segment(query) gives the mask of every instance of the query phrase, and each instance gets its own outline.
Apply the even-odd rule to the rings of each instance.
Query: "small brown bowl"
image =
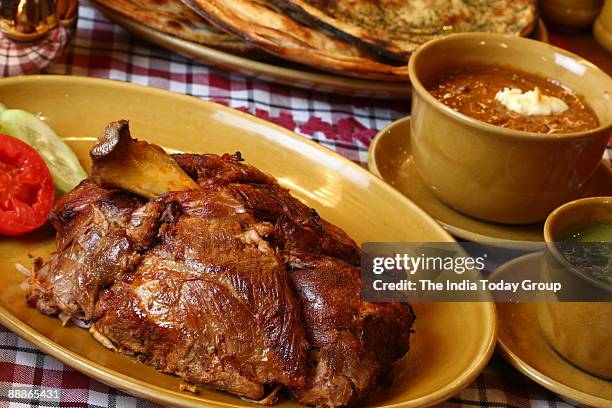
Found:
[[[562,27],[578,29],[588,28],[593,22],[601,9],[603,2],[602,0],[540,0],[540,13],[545,21],[554,25]]]
[[[612,379],[612,302],[601,301],[597,302],[565,302],[560,299],[552,298],[537,304],[538,321],[545,339],[557,353],[585,372],[607,379]],[[587,275],[568,262],[559,251],[555,244],[561,241],[569,233],[581,227],[597,222],[612,222],[612,197],[594,197],[572,201],[553,211],[547,219],[544,228],[544,236],[548,245],[542,264],[542,278],[561,283],[581,299],[598,300],[608,300],[612,298],[612,286]]]
[[[612,1],[609,0],[605,2],[600,14],[597,18],[593,27],[593,34],[598,43],[609,52],[612,53]]]
[[[451,35],[426,43],[410,58],[409,71],[413,87],[411,133],[411,147],[418,170],[440,200],[462,213],[482,220],[511,224],[525,224],[543,221],[553,209],[578,197],[587,181],[598,167],[612,130],[612,79],[597,67],[580,57],[545,43],[523,38],[483,33],[467,33]],[[427,87],[441,75],[446,67],[473,63],[501,65],[543,77],[556,79],[582,96],[598,117],[601,126],[588,131],[553,135],[513,130],[485,123],[455,111],[438,100],[427,91]]]

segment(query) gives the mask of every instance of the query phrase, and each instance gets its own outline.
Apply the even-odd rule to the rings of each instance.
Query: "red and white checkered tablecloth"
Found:
[[[362,165],[367,161],[367,146],[378,130],[409,112],[409,102],[394,102],[352,98],[311,92],[260,81],[214,69],[159,48],[132,36],[98,12],[88,3],[83,1],[74,42],[67,55],[46,70],[47,73],[87,76],[112,79],[161,88],[213,101],[257,115],[314,140]],[[0,326],[0,407],[56,406],[67,407],[156,407],[153,403],[132,397],[89,378],[39,351],[31,345]],[[469,387],[443,406],[528,407],[556,407],[570,406],[558,397],[532,382],[509,365],[496,354],[485,371]],[[12,387],[60,387],[62,391],[61,403],[32,400],[9,400],[7,390]]]

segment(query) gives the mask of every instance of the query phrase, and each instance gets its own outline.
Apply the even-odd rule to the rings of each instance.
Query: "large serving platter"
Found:
[[[57,76],[33,76],[0,80],[0,95],[7,106],[39,113],[72,147],[86,168],[90,168],[88,152],[98,134],[110,120],[130,119],[133,136],[164,146],[168,150],[218,153],[240,151],[248,162],[272,174],[295,195],[318,211],[324,217],[343,228],[358,242],[393,241],[452,242],[451,236],[417,206],[385,183],[350,161],[319,145],[293,133],[247,114],[201,100],[156,89],[97,79]],[[55,248],[54,232],[49,226],[19,239],[0,238],[0,323],[44,351],[87,375],[131,394],[173,407],[241,407],[255,405],[224,393],[202,389],[198,395],[179,391],[180,379],[159,372],[128,357],[105,349],[84,330],[73,326],[63,327],[58,319],[44,316],[26,305],[24,291],[20,285],[25,277],[18,269],[17,264],[28,266],[38,257],[47,258]],[[453,304],[443,303],[414,305],[418,317],[409,355],[397,364],[395,382],[391,388],[378,392],[367,405],[373,406],[421,407],[433,405],[449,398],[471,382],[485,366],[494,349],[497,323],[494,305],[486,302]],[[286,400],[280,407],[298,406]]]
[[[311,90],[360,97],[368,97],[398,99],[409,99],[411,94],[411,87],[409,82],[392,82],[360,79],[340,76],[319,71],[297,64],[292,64],[277,58],[255,59],[230,53],[188,41],[158,31],[107,8],[102,0],[93,0],[93,4],[109,18],[122,26],[133,34],[159,46],[221,69],[270,82]],[[540,19],[531,37],[541,41],[548,42],[548,34],[545,26]]]

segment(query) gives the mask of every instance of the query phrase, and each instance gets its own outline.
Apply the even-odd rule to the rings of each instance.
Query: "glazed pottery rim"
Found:
[[[504,238],[463,227],[455,226],[456,222],[448,221],[448,217],[437,217],[428,212],[430,216],[452,235],[461,239],[476,242],[481,242],[496,247],[504,248],[522,242],[527,244],[524,248],[529,251],[542,250],[545,248],[545,244],[542,233],[537,240]],[[368,169],[375,175],[396,188],[394,184],[384,176],[381,171],[381,166],[382,160],[377,159],[377,151],[382,140],[388,133],[397,132],[396,128],[407,122],[410,127],[411,115],[407,115],[392,122],[378,132],[370,144],[368,151]],[[472,218],[458,212],[445,204],[435,197],[435,200],[440,201],[440,205],[452,212],[461,217]],[[422,201],[416,199],[405,192],[400,192],[418,205]],[[485,221],[479,221],[488,224],[495,224]],[[543,226],[543,222],[534,225],[539,225]],[[410,128],[406,130],[410,133]]]
[[[562,381],[558,374],[542,371],[534,362],[532,358],[527,358],[519,352],[511,339],[505,333],[504,327],[508,326],[507,314],[503,312],[498,312],[499,318],[499,326],[498,349],[506,361],[528,378],[545,388],[569,400],[588,406],[599,407],[607,406],[612,401],[604,397],[591,394],[587,391],[577,388]],[[492,273],[501,275],[505,273],[511,268],[534,259],[538,262],[537,258],[543,257],[541,253],[530,253],[508,261],[501,265]],[[599,378],[580,369],[571,363],[552,348],[540,333],[536,334],[547,344],[547,348],[552,356],[562,362],[564,366],[568,366],[581,371],[583,374],[593,378]],[[524,327],[520,324],[519,326],[524,333]],[[532,330],[527,332],[535,336]],[[511,303],[507,305],[515,306]]]
[[[612,128],[612,117],[606,122],[592,129],[578,132],[550,134],[524,131],[501,127],[481,121],[453,109],[437,99],[425,88],[416,72],[416,62],[422,53],[441,43],[463,39],[482,40],[488,39],[502,41],[500,40],[523,42],[525,47],[538,47],[549,48],[575,60],[606,77],[612,90],[612,78],[597,66],[585,59],[575,54],[547,43],[536,40],[505,34],[483,33],[455,33],[428,42],[421,46],[409,59],[409,74],[414,92],[418,93],[426,102],[440,112],[454,120],[458,121],[465,125],[492,133],[496,133],[500,136],[505,136],[523,139],[535,139],[549,141],[558,141],[562,139],[578,139],[592,137]],[[529,73],[528,69],[513,67],[515,69],[522,70]],[[576,94],[581,95],[579,90],[572,89]],[[596,114],[598,121],[601,122],[601,118]],[[495,66],[495,61],[490,63]]]
[[[612,285],[600,280],[580,271],[577,267],[573,265],[566,259],[562,255],[555,244],[557,242],[552,235],[551,230],[553,224],[567,210],[578,206],[591,205],[607,205],[612,207],[612,196],[599,196],[595,197],[581,198],[566,203],[553,210],[546,219],[544,224],[543,233],[547,248],[552,254],[555,259],[569,270],[575,275],[592,285],[596,286],[599,289],[612,293]]]

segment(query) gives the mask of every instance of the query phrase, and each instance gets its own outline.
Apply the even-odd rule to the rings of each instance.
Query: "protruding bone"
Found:
[[[91,149],[90,154],[93,161],[93,179],[99,186],[120,188],[147,198],[154,198],[167,192],[189,190],[198,188],[197,183],[187,175],[169,155],[159,146],[136,140],[131,137],[128,121],[123,121],[109,123],[102,134],[98,138],[95,146]]]

